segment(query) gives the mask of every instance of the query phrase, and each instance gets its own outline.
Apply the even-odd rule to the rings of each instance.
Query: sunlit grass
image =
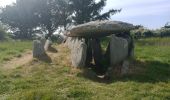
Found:
[[[0,71],[0,99],[21,100],[65,100],[66,99],[81,100],[139,100],[143,99],[148,100],[170,100],[170,57],[167,55],[170,55],[170,45],[160,45],[165,42],[170,42],[170,38],[167,38],[167,40],[161,39],[158,40],[154,38],[150,40],[147,39],[136,41],[136,50],[135,48],[136,59],[134,62],[134,73],[121,77],[116,77],[113,79],[108,81],[97,79],[89,78],[83,75],[81,71],[73,68],[68,64],[70,64],[69,59],[69,50],[61,46],[56,46],[58,53],[51,54],[53,57],[53,63],[50,64],[38,61],[34,61],[27,65],[22,66],[8,72],[4,72]],[[151,42],[154,44],[149,44]]]
[[[32,42],[30,41],[8,41],[4,42],[0,41],[0,63],[4,62],[2,61],[7,61],[11,59],[13,57],[18,57],[22,55],[20,54],[27,50],[30,50],[32,47]]]

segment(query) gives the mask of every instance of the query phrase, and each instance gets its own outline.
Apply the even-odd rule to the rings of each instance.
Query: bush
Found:
[[[161,28],[160,33],[161,37],[165,37],[170,36],[170,28]]]
[[[148,32],[150,34],[149,30],[142,28],[138,28],[140,29],[136,29],[131,31],[131,35],[136,39],[144,38],[146,35],[147,37],[151,35],[148,35]]]
[[[170,35],[170,28],[163,28],[155,30],[150,30],[142,28],[140,28],[138,29],[133,30],[132,29],[131,34],[134,38],[135,39],[145,38],[154,37],[169,37]]]

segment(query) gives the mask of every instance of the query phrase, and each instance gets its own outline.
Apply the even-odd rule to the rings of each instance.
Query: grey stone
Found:
[[[66,36],[73,37],[99,37],[107,36],[113,34],[120,33],[118,32],[128,31],[134,28],[135,27],[131,24],[119,21],[110,21],[106,20],[104,21],[94,21],[87,23],[79,25],[76,26],[70,29],[66,32],[64,33]]]
[[[70,50],[71,48],[71,55],[72,65],[77,68],[80,67],[84,67],[85,66],[86,58],[86,54],[87,46],[85,42],[85,39],[76,37],[71,37],[73,38],[68,38],[67,40],[67,44],[69,48]]]
[[[58,34],[57,37],[57,41],[56,39],[57,44],[61,44],[65,41],[66,37],[62,35]]]
[[[49,47],[51,47],[52,43],[53,42],[49,39],[47,39],[44,46],[45,51],[48,51]]]
[[[124,75],[128,73],[129,69],[129,61],[128,60],[124,60],[122,66],[121,70],[121,74]]]
[[[114,35],[111,36],[110,47],[110,60],[111,66],[115,66],[113,65],[123,62],[128,56],[128,41],[126,39],[119,37],[117,37]]]
[[[40,40],[43,46],[45,46],[46,40],[45,36],[44,38],[43,36]]]
[[[74,43],[75,38],[73,37],[68,37],[65,44],[66,44],[69,49],[73,48],[73,44],[71,43]]]
[[[64,43],[67,38],[65,35],[59,34],[55,34],[51,37],[56,39],[53,41],[58,44],[60,44]]]
[[[45,53],[45,52],[43,44],[40,40],[34,40],[33,43],[33,56],[34,58],[38,58],[46,54]]]

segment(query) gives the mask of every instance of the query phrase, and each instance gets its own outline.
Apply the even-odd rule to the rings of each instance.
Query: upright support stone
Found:
[[[69,38],[67,42],[68,44],[68,46],[71,50],[71,56],[72,64],[73,66],[78,68],[79,67],[84,67],[85,66],[86,58],[86,54],[87,46],[85,42],[85,39],[81,38],[73,37],[71,38]]]
[[[111,36],[110,47],[110,60],[111,66],[115,66],[116,65],[117,67],[117,64],[121,64],[120,69],[119,67],[120,71],[120,74],[123,75],[127,74],[129,69],[129,57],[130,57],[132,56],[128,53],[134,52],[132,51],[133,49],[133,41],[127,38],[127,39],[121,37],[117,37],[114,35]]]
[[[123,62],[128,56],[128,41],[126,39],[119,37],[117,37],[114,35],[111,36],[110,47],[110,60],[111,66],[115,66],[113,65]]]
[[[33,57],[35,58],[39,58],[43,56],[44,54],[45,56],[45,52],[43,43],[39,40],[34,40],[33,43]]]

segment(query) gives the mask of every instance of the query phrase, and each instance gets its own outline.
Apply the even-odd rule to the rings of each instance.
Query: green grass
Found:
[[[170,100],[170,57],[167,55],[170,55],[170,45],[166,42],[170,42],[170,38],[155,38],[151,39],[147,39],[136,41],[136,50],[135,48],[136,59],[134,62],[133,73],[120,77],[115,77],[111,80],[107,80],[97,79],[92,72],[88,72],[83,73],[82,71],[71,68],[67,58],[69,56],[69,52],[65,48],[57,47],[59,51],[58,53],[52,54],[54,57],[52,64],[45,63],[40,61],[34,61],[27,65],[19,67],[14,70],[11,70],[7,72],[0,71],[0,99],[15,100],[76,100],[142,100]]]
[[[22,55],[20,54],[27,50],[32,48],[32,42],[28,41],[21,41],[23,42],[19,41],[21,42],[17,41],[19,42],[15,41],[11,41],[5,42],[0,41],[0,63],[2,63],[2,62],[10,60],[12,57],[19,57]]]

